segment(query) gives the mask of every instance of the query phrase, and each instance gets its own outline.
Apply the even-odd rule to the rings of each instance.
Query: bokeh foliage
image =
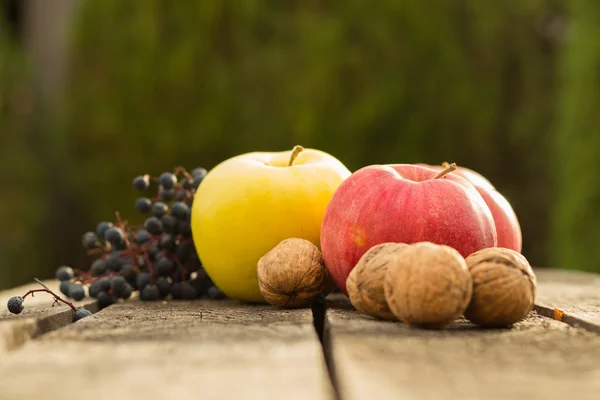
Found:
[[[157,174],[178,165],[211,167],[228,157],[247,151],[287,149],[298,143],[333,153],[352,170],[375,163],[454,161],[477,170],[489,178],[512,203],[521,221],[524,233],[524,252],[535,265],[551,265],[549,211],[555,204],[552,135],[556,127],[555,112],[559,100],[557,72],[562,53],[556,23],[566,14],[561,2],[546,0],[511,2],[454,1],[432,6],[425,2],[375,1],[237,1],[207,0],[200,2],[150,0],[143,2],[104,1],[86,2],[80,9],[73,38],[66,102],[59,109],[62,122],[57,127],[51,164],[61,175],[48,190],[60,192],[52,197],[50,224],[55,233],[45,266],[50,272],[60,262],[85,263],[78,236],[118,209],[132,222],[139,222],[132,204],[137,194],[130,188],[133,176],[146,172]],[[575,116],[563,120],[563,130],[568,130]],[[563,157],[578,158],[577,149]],[[562,243],[552,247],[561,253]],[[578,51],[573,46],[566,58]]]

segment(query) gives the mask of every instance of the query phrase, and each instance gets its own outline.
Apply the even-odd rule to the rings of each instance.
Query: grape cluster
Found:
[[[57,268],[55,276],[60,282],[60,292],[68,298],[80,301],[88,295],[96,299],[100,308],[104,308],[122,299],[129,299],[136,291],[142,301],[154,301],[170,298],[176,300],[189,300],[197,298],[221,299],[226,297],[213,283],[203,267],[192,240],[191,223],[191,207],[196,190],[208,172],[203,168],[197,168],[188,173],[184,168],[177,168],[172,172],[164,172],[158,178],[146,175],[133,178],[133,187],[146,195],[138,198],[135,203],[136,209],[146,217],[143,225],[136,227],[128,225],[117,212],[115,222],[103,221],[97,224],[95,232],[85,232],[82,237],[82,244],[87,253],[96,257],[86,271],[64,266]],[[9,311],[22,311],[22,301],[15,299],[8,303]],[[78,311],[73,320],[85,317],[88,310]],[[150,195],[153,185],[157,189]]]
[[[191,229],[191,206],[195,192],[208,172],[203,168],[197,168],[188,173],[184,168],[176,168],[174,172],[164,172],[157,178],[146,175],[133,178],[133,187],[144,194],[149,193],[153,184],[158,187],[153,196],[148,195],[137,198],[135,204],[136,210],[147,217],[141,227],[129,227],[116,212],[116,222],[103,221],[98,224],[95,232],[86,232],[82,238],[83,247],[90,253],[97,256],[87,272],[83,273],[61,266],[56,272],[57,279],[61,280],[61,291],[65,296],[78,300],[84,297],[83,286],[88,286],[88,295],[96,298],[101,308],[130,297],[134,291],[138,291],[140,300],[151,301],[169,298],[176,300],[187,300],[204,297],[214,299],[225,298],[224,294],[215,286],[205,271],[193,243]]]

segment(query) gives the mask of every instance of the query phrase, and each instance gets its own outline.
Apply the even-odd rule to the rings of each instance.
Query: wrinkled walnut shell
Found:
[[[308,240],[294,238],[284,240],[259,260],[257,270],[259,288],[266,301],[271,304],[289,308],[307,306],[317,296],[323,292],[325,285],[326,271],[320,250]]]
[[[388,267],[384,283],[384,290],[386,299],[391,310],[399,319],[408,324],[428,328],[442,328],[454,321],[463,314],[471,298],[472,290],[472,280],[465,261],[458,251],[448,246],[434,244],[429,242],[421,242],[407,246],[394,258],[396,265]]]
[[[347,293],[352,304],[357,310],[374,317],[390,320],[396,320],[397,318],[392,312],[389,307],[386,300],[383,286],[387,270],[389,265],[394,264],[393,256],[409,245],[398,243],[383,243],[372,247],[366,252],[365,252],[356,265],[349,274],[346,284]]]
[[[479,251],[467,257],[466,261],[473,280],[473,296],[470,304],[465,312],[465,317],[475,324],[488,327],[507,327],[525,318],[533,308],[536,289],[536,277],[527,259],[519,253],[510,249],[498,248],[488,248]]]

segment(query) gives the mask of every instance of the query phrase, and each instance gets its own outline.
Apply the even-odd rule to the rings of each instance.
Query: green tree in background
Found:
[[[0,178],[2,188],[0,194],[0,287],[5,287],[30,280],[33,275],[45,276],[49,272],[43,260],[48,254],[49,242],[40,234],[45,222],[46,216],[50,211],[47,207],[47,193],[44,189],[43,146],[42,140],[39,136],[39,120],[35,118],[39,111],[36,91],[31,79],[32,74],[25,57],[3,26],[0,24]]]
[[[557,187],[553,213],[553,251],[552,264],[566,268],[581,269],[600,272],[600,252],[598,228],[600,221],[600,182],[597,176],[600,166],[600,44],[598,38],[600,34],[600,9],[596,2],[587,0],[570,2],[571,15],[576,22],[567,36],[568,40],[561,66],[561,95],[557,99],[557,107],[559,118],[556,146],[556,161],[552,163],[552,173],[557,174]]]

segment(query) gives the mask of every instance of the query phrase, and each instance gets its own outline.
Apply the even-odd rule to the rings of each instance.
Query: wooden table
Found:
[[[345,297],[333,295],[328,298],[326,308],[282,310],[269,306],[246,305],[233,301],[185,301],[143,302],[134,299],[116,304],[76,323],[71,323],[71,310],[64,306],[50,308],[49,296],[40,295],[26,301],[26,310],[19,316],[9,315],[4,305],[9,297],[24,293],[31,285],[0,293],[0,399],[164,399],[327,399],[331,400],[376,399],[600,399],[600,276],[590,274],[537,270],[539,282],[536,310],[524,321],[509,329],[479,329],[465,321],[458,321],[445,330],[437,331],[412,328],[400,323],[379,321],[355,312]],[[79,303],[94,312],[98,309],[92,300]]]

